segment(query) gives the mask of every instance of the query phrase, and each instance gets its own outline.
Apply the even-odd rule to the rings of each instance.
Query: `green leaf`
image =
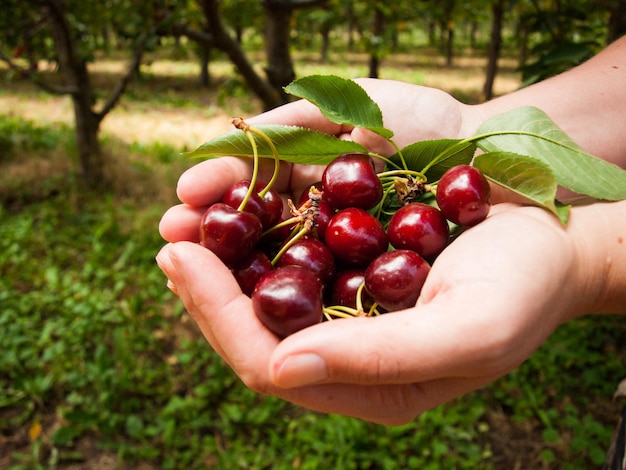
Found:
[[[574,142],[540,109],[533,107],[522,107],[491,118],[481,125],[473,139],[480,148],[488,152],[495,151],[513,152],[531,156],[544,162],[550,167],[559,185],[572,190],[577,193],[587,195],[598,199],[611,200],[626,199],[626,171],[617,166],[589,154]]]
[[[472,159],[477,146],[474,143],[455,139],[441,139],[416,142],[405,147],[391,157],[391,161],[402,166],[402,158],[409,169],[423,173],[429,182],[434,182],[440,179],[447,169],[460,164],[468,164]]]
[[[473,164],[478,169],[490,180],[524,197],[533,203],[557,215],[564,224],[567,220],[568,208],[562,206],[558,208],[555,203],[556,192],[558,185],[553,173],[548,165],[540,160],[535,158],[510,152],[488,152],[475,157]]]
[[[264,133],[274,144],[281,160],[294,163],[325,165],[329,163],[342,153],[355,152],[368,152],[365,148],[355,142],[342,140],[326,134],[301,127],[274,125],[259,125],[254,127]],[[244,132],[240,130],[233,130],[217,137],[205,143],[193,151],[182,154],[187,157],[200,158],[216,158],[227,155],[232,156],[249,157],[253,154],[250,142]],[[272,150],[266,142],[262,139],[255,137],[259,156],[263,158],[273,158]]]
[[[325,117],[336,124],[346,124],[367,129],[389,140],[393,135],[392,131],[384,127],[382,113],[377,103],[373,101],[364,89],[354,81],[331,75],[311,75],[296,80],[284,88],[286,92],[295,96],[306,99],[316,105]]]

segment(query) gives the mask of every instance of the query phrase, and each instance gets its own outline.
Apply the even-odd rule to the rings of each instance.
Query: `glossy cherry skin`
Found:
[[[365,266],[376,257],[388,249],[388,237],[380,221],[363,209],[355,208],[347,208],[336,213],[329,222],[325,234],[325,242],[336,260],[349,266]]]
[[[365,270],[360,268],[346,269],[338,272],[332,282],[328,287],[325,293],[326,299],[327,306],[343,306],[356,309],[357,305],[357,300],[358,290],[364,282]],[[362,288],[361,293],[361,299],[362,305],[365,310],[369,309],[373,305],[373,300],[366,290]]]
[[[217,203],[210,206],[203,215],[200,228],[200,244],[213,252],[226,264],[232,264],[241,261],[249,255],[261,238],[262,230],[262,225],[258,217],[251,213],[237,210],[223,203]]]
[[[335,276],[335,261],[333,255],[324,243],[317,239],[312,237],[307,237],[297,241],[286,250],[280,257],[276,265],[278,267],[292,265],[300,266],[311,271],[316,274],[324,285],[328,282]]]
[[[274,269],[270,260],[266,254],[258,250],[254,250],[250,255],[238,263],[230,267],[232,273],[239,285],[243,293],[250,296],[261,277],[273,269]]]
[[[448,222],[439,209],[423,203],[415,202],[406,205],[397,210],[389,221],[387,232],[390,243],[397,249],[407,249],[415,251],[423,257],[429,259],[434,257],[440,253],[448,243],[450,235]]]
[[[444,216],[453,223],[463,226],[472,226],[478,224],[486,218],[491,207],[490,198],[490,187],[488,181],[478,169],[469,165],[458,165],[447,170],[437,184],[436,197],[437,202]]]
[[[323,313],[322,293],[323,287],[318,277],[312,272],[298,266],[284,266],[273,270],[262,277],[257,284],[251,297],[253,310],[261,322],[271,331],[279,337],[283,338],[304,328],[321,322]]]
[[[367,154],[357,153],[347,153],[339,156],[328,165],[324,171],[322,177],[323,197],[331,206],[337,209],[344,209],[350,207],[355,207],[365,209],[373,208],[381,200],[383,192],[382,185],[376,173],[372,160]]]
[[[255,191],[249,197],[243,210],[254,214],[258,217],[262,224],[265,230],[276,224],[282,214],[283,208],[283,204],[279,194],[275,190],[271,189],[262,197],[258,194],[265,188],[265,183],[258,181],[255,185]],[[239,207],[248,192],[251,180],[242,180],[231,185],[223,196],[221,202],[226,204],[236,209]]]
[[[431,267],[422,257],[412,250],[394,250],[386,252],[375,259],[367,268],[364,279],[366,288],[368,292],[380,306],[390,312],[411,307],[415,305]]]

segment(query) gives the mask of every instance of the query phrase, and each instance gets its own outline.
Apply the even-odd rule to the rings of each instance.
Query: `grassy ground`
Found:
[[[73,175],[75,153],[71,128],[71,111],[67,98],[51,97],[22,82],[8,82],[0,92],[0,411],[0,468],[22,469],[205,468],[234,469],[405,469],[414,468],[579,469],[599,468],[607,449],[619,407],[610,400],[623,371],[626,328],[620,318],[582,319],[562,327],[526,364],[491,386],[431,411],[404,426],[388,428],[342,417],[321,415],[248,391],[207,346],[177,300],[165,288],[165,280],[154,264],[154,256],[162,244],[156,229],[161,213],[174,202],[176,178],[190,164],[177,155],[226,130],[229,116],[254,114],[260,109],[222,61],[212,64],[213,85],[209,90],[197,86],[194,63],[155,58],[143,70],[143,76],[105,122],[102,136],[116,185],[107,195],[82,192]],[[479,99],[484,62],[470,55],[447,70],[438,55],[426,50],[421,54],[393,56],[385,61],[382,76],[440,87],[469,102]],[[315,54],[299,54],[298,73],[334,73],[351,77],[366,73],[366,57],[336,54],[328,65],[318,63]],[[122,67],[118,60],[100,60],[94,66],[95,82],[106,89]],[[518,86],[513,60],[507,60],[496,90],[502,94]]]

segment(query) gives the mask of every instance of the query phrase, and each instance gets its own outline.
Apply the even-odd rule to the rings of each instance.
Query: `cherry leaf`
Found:
[[[558,183],[550,167],[544,162],[535,158],[510,152],[495,151],[482,154],[475,157],[473,164],[478,169],[490,180],[522,196],[534,204],[548,210],[558,216],[565,225],[567,221],[568,207],[557,207],[555,201]]]
[[[311,75],[295,80],[284,88],[286,92],[295,96],[306,99],[317,106],[325,117],[336,124],[345,124],[369,130],[389,140],[393,135],[392,131],[384,127],[382,113],[377,103],[373,101],[364,89],[354,81],[331,75]]]
[[[274,144],[281,160],[293,163],[297,163],[317,165],[325,165],[329,163],[342,153],[355,152],[368,152],[365,148],[355,142],[342,140],[324,133],[301,127],[278,125],[258,125],[254,128],[264,133]],[[243,157],[251,157],[253,153],[250,142],[243,130],[232,130],[204,143],[195,150],[183,154],[183,156],[197,158],[217,158],[225,155]],[[271,147],[262,139],[256,136],[255,137],[259,158],[274,158]]]
[[[406,146],[390,158],[392,162],[402,166],[403,159],[408,169],[420,172],[424,174],[429,182],[434,182],[440,179],[447,169],[460,164],[469,164],[471,161],[476,149],[476,145],[471,142],[454,139],[441,139],[435,140],[420,141]]]
[[[589,154],[574,142],[540,109],[533,107],[522,107],[493,117],[481,125],[473,139],[480,148],[488,152],[496,151],[513,152],[534,157],[544,162],[552,171],[558,184],[575,192],[599,199],[614,200],[626,199],[626,170]]]

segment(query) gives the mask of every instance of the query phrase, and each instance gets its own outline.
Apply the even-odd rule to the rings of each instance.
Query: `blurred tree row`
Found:
[[[31,79],[48,92],[72,96],[80,171],[85,182],[93,186],[103,183],[104,157],[97,137],[102,120],[116,105],[140,68],[145,51],[155,51],[168,39],[179,41],[183,38],[196,44],[201,82],[208,86],[211,51],[218,50],[227,56],[250,89],[267,109],[287,101],[282,88],[297,76],[290,52],[295,48],[319,48],[321,61],[326,60],[331,50],[339,46],[369,54],[369,76],[378,77],[381,61],[394,51],[407,50],[419,55],[416,32],[425,34],[430,46],[440,49],[449,67],[453,65],[460,40],[471,48],[484,50],[488,60],[483,91],[486,99],[490,98],[502,47],[517,50],[524,83],[531,83],[562,71],[588,58],[608,43],[626,32],[626,2],[619,0],[435,0],[385,2],[381,0],[150,0],[143,2],[128,0],[4,0],[0,24],[0,59],[12,70],[13,76]],[[106,99],[95,99],[103,94],[94,88],[90,80],[88,65],[99,54],[107,54],[114,50],[126,52],[129,63],[115,88],[108,90]],[[250,57],[248,42],[257,44],[260,37],[266,57],[263,73],[259,73]],[[38,67],[42,60],[56,65],[56,74],[41,74]]]

